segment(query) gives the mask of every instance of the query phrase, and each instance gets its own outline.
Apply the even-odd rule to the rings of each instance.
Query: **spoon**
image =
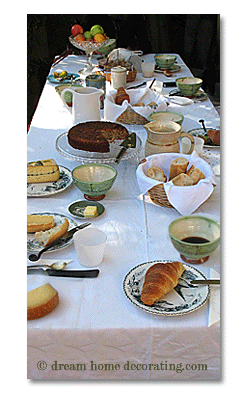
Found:
[[[199,121],[202,125],[203,129],[205,132],[205,136],[207,136],[207,130],[205,126],[204,121],[205,120],[201,119]]]
[[[50,265],[31,265],[27,266],[27,268],[32,269],[38,268],[42,268],[44,270],[50,269],[57,270],[62,270],[67,265],[73,261],[74,260],[71,260],[67,262],[59,261],[55,262]]]

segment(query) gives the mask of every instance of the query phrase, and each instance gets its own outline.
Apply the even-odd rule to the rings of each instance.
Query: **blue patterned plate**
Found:
[[[71,76],[72,74],[75,78],[74,81],[75,79],[80,77],[80,75],[72,73],[68,73],[68,78],[62,80],[55,78],[51,73],[47,78],[47,80],[52,83],[59,84],[67,83],[71,83],[70,75]]]
[[[27,186],[27,196],[30,197],[43,197],[55,194],[63,191],[71,185],[73,180],[72,181],[71,171],[67,168],[59,165],[60,176],[59,180],[53,182],[39,183],[28,183]]]
[[[172,262],[169,260],[158,260],[155,261],[143,263],[130,270],[128,274],[125,277],[123,283],[123,289],[126,296],[133,304],[145,311],[153,314],[167,316],[177,316],[192,312],[204,305],[208,298],[210,293],[210,287],[207,285],[202,286],[197,286],[190,283],[191,280],[199,278],[200,279],[206,279],[202,273],[193,267],[183,263],[185,270],[176,287],[169,293],[165,295],[162,299],[155,302],[152,306],[146,305],[141,301],[141,295],[145,274],[149,267],[156,263],[163,263]]]

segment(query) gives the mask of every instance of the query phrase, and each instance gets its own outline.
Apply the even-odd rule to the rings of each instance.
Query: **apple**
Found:
[[[86,40],[92,39],[93,37],[90,31],[85,31],[83,34]]]
[[[97,34],[102,34],[104,33],[104,29],[99,25],[94,25],[90,30],[91,33],[93,37]]]
[[[72,25],[71,32],[74,37],[78,34],[83,34],[83,29],[80,25],[76,24],[73,26]]]

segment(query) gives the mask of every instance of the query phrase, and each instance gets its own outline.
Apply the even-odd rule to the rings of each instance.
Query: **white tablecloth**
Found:
[[[182,380],[216,380],[220,378],[220,323],[208,327],[209,302],[193,313],[175,317],[156,316],[145,312],[133,305],[124,295],[122,285],[124,277],[130,269],[143,262],[155,260],[180,260],[179,254],[173,247],[168,236],[168,226],[170,222],[180,216],[177,210],[160,207],[151,203],[147,196],[141,196],[136,179],[135,172],[139,161],[144,155],[143,150],[137,159],[127,160],[115,165],[118,172],[118,176],[114,185],[101,203],[105,206],[105,214],[92,220],[92,225],[104,231],[107,235],[107,241],[103,263],[99,267],[100,273],[97,279],[79,279],[33,276],[28,276],[28,290],[49,281],[59,293],[60,302],[56,309],[44,318],[28,322],[28,378],[48,380],[68,379],[75,380],[89,379]],[[71,161],[59,154],[55,147],[56,138],[72,126],[71,116],[64,106],[52,83],[47,82],[43,91],[28,134],[28,161],[50,158],[54,158],[56,162],[72,170],[80,162]],[[28,213],[39,212],[56,212],[69,216],[67,208],[70,203],[83,198],[83,193],[72,184],[67,190],[56,195],[44,198],[28,198]],[[168,108],[182,113],[185,118],[182,127],[183,132],[200,126],[197,119],[203,118],[207,127],[218,127],[220,119],[210,100],[183,107],[172,105]],[[217,184],[212,195],[195,213],[220,220],[220,178],[217,176]],[[72,244],[65,249],[43,255],[42,259],[74,259],[69,268],[81,269]],[[206,263],[195,267],[208,277],[210,268],[220,271],[220,250],[218,247]],[[55,68],[76,72],[84,65],[84,57],[69,56]],[[142,126],[125,126],[137,133],[145,145],[146,133]],[[181,64],[181,71],[176,76],[187,76],[190,72],[178,55],[176,60]],[[161,74],[153,74],[158,80],[171,81],[176,77],[167,79]],[[136,84],[145,80],[141,74],[137,74]],[[153,60],[153,55],[145,55],[143,60]],[[171,88],[163,89],[163,93],[168,93]],[[211,155],[215,151],[210,149]]]

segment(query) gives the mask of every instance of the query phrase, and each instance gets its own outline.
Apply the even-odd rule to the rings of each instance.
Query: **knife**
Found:
[[[136,146],[136,133],[132,133],[119,145],[122,147],[120,151],[114,161],[116,162],[114,163],[119,163],[122,157],[128,148],[135,148]]]
[[[190,281],[190,283],[198,285],[220,285],[220,280],[216,279],[197,279],[199,280],[194,280]]]
[[[56,245],[60,244],[58,243],[63,243],[67,242],[72,235],[79,230],[90,225],[91,224],[90,222],[86,222],[66,232],[61,238],[46,246],[42,249],[36,254],[32,254],[29,256],[29,260],[32,261],[36,261],[40,258],[42,254],[50,248],[55,246]]]
[[[99,269],[81,270],[61,270],[43,269],[42,266],[37,266],[37,268],[27,268],[27,274],[31,275],[32,274],[41,274],[56,277],[65,277],[84,278],[93,278],[97,277],[99,273]]]
[[[147,82],[144,82],[138,85],[127,87],[126,90],[133,89],[143,86],[147,84]]]

